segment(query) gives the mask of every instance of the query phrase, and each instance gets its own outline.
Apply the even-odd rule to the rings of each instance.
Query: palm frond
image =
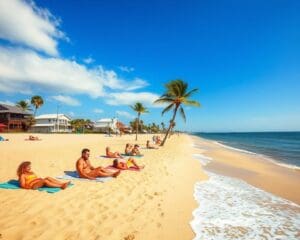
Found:
[[[180,106],[179,110],[180,114],[184,120],[184,122],[186,122],[186,118],[184,110],[182,106]]]
[[[174,105],[174,103],[172,103],[166,107],[162,112],[162,115],[167,112],[171,110]]]
[[[167,97],[164,97],[160,98],[154,101],[154,103],[169,103],[174,102],[174,98]]]
[[[199,90],[196,88],[192,90],[185,94],[184,95],[185,98],[188,98],[193,94]]]
[[[191,106],[199,107],[202,105],[198,102],[193,100],[189,100],[185,99],[182,103],[186,105]]]

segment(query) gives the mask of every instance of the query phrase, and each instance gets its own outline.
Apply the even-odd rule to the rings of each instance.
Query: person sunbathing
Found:
[[[139,145],[135,144],[131,152],[131,156],[142,156],[142,155],[139,150]]]
[[[37,137],[38,136],[29,135],[28,141],[29,140],[33,141],[36,140],[42,140]]]
[[[137,164],[133,158],[130,158],[125,161],[127,162],[121,161],[118,159],[114,159],[113,163],[113,167],[121,170],[126,170],[130,168],[134,168],[140,170],[138,169],[143,169],[144,167],[144,165],[140,166]]]
[[[109,147],[106,147],[106,157],[111,158],[123,158],[120,153],[116,151],[117,152],[111,152]]]
[[[162,142],[159,136],[157,136],[155,142],[156,145],[160,145]]]
[[[149,140],[147,140],[146,147],[148,149],[158,149],[158,148],[152,145],[151,145]]]
[[[49,187],[57,187],[63,189],[67,188],[70,182],[62,182],[50,177],[43,178],[37,177],[37,176],[31,169],[31,162],[27,161],[25,161],[20,164],[17,170],[17,174],[19,178],[19,183],[21,187],[21,188],[28,189],[36,189],[44,186]]]
[[[1,136],[0,137],[0,141],[9,141],[9,139],[6,139]]]
[[[125,149],[125,155],[131,155],[131,153],[133,146],[131,144],[127,143]]]
[[[76,164],[76,168],[78,175],[82,178],[86,178],[91,180],[95,180],[98,177],[117,177],[120,173],[120,171],[115,172],[112,172],[102,167],[98,167],[96,168],[92,166],[89,160],[90,152],[90,150],[86,148],[82,150],[82,154],[80,158],[77,160]]]

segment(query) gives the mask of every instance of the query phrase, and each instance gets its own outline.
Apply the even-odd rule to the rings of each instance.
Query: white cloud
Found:
[[[129,72],[127,73],[132,72],[135,70],[133,67],[122,66],[119,66],[119,69],[124,72]]]
[[[83,62],[87,64],[93,63],[95,60],[93,58],[89,57],[84,59],[83,58]]]
[[[76,99],[69,96],[58,95],[56,96],[52,96],[52,99],[56,100],[64,104],[71,106],[77,106],[81,105],[79,101]]]
[[[68,94],[87,94],[93,97],[97,97],[104,96],[105,93],[103,88],[106,87],[113,89],[131,90],[141,88],[147,85],[147,83],[140,79],[135,79],[132,81],[126,81],[119,78],[117,74],[113,71],[104,69],[101,65],[95,68],[88,68],[84,65],[79,64],[75,61],[71,61],[67,59],[56,58],[52,57],[44,57],[39,55],[33,51],[20,48],[4,47],[0,47],[0,92],[20,92],[26,94],[32,93],[32,87],[37,87],[51,91],[61,91],[61,89]]]
[[[103,70],[105,69],[101,66],[100,65],[97,69],[99,75],[102,79],[106,79],[106,82],[105,80],[104,85],[112,89],[121,89],[127,91],[139,89],[144,87],[148,86],[148,83],[145,81],[139,78],[135,78],[133,81],[129,82],[119,78],[116,72],[115,72],[111,70]]]
[[[12,106],[13,106],[17,105],[15,103],[8,100],[4,100],[6,101],[0,101],[0,104],[4,104]]]
[[[47,9],[43,9],[36,6],[33,1],[9,0],[0,0],[0,38],[7,40],[13,43],[16,43],[28,46],[54,56],[58,55],[57,44],[57,39],[66,39],[65,34],[58,29],[59,25],[59,20],[52,15]]]
[[[75,116],[74,112],[70,111],[69,113],[68,111],[68,114],[70,117],[74,117]]]
[[[107,96],[106,100],[105,100],[107,104],[112,105],[118,106],[119,105],[132,105],[137,102],[140,102],[144,104],[146,108],[153,107],[161,107],[158,105],[154,105],[153,103],[159,96],[153,93],[147,92],[133,93],[135,92],[120,92],[118,93],[111,93],[111,94]]]
[[[103,110],[101,109],[94,109],[93,112],[96,113],[103,113]]]
[[[125,111],[116,111],[116,114],[119,116],[124,117],[129,119],[133,119],[135,116]]]

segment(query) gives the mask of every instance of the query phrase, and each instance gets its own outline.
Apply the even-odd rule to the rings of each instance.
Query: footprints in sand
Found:
[[[129,234],[128,236],[124,237],[124,240],[134,240],[135,239],[135,235],[133,234]]]

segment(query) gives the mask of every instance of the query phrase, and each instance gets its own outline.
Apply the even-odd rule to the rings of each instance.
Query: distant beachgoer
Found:
[[[157,136],[156,139],[155,143],[157,144],[155,145],[160,145],[162,142],[159,136]]]
[[[133,146],[131,144],[127,143],[125,149],[125,155],[131,155],[131,153]]]
[[[38,136],[29,135],[28,141],[29,140],[33,141],[36,140],[42,140],[37,137]]]
[[[149,140],[147,140],[146,147],[148,149],[158,149],[158,148],[152,145],[151,145]]]
[[[89,160],[90,152],[90,150],[86,148],[82,150],[82,154],[80,158],[77,160],[76,164],[76,168],[78,175],[82,178],[86,178],[91,180],[95,180],[98,177],[117,177],[120,173],[120,171],[114,172],[112,172],[102,167],[98,167],[96,168],[92,166]]]
[[[106,147],[106,157],[113,158],[122,158],[121,154],[120,153],[116,151],[117,152],[111,152],[109,147]]]
[[[62,182],[50,177],[42,178],[37,177],[35,173],[31,171],[31,162],[27,161],[20,164],[17,170],[17,174],[19,178],[19,182],[21,187],[25,189],[36,189],[44,186],[49,187],[57,187],[63,189],[67,188],[70,182]]]
[[[141,156],[142,155],[139,150],[139,145],[137,144],[135,144],[131,151],[131,155],[134,156]]]
[[[6,139],[1,136],[0,137],[0,141],[9,141],[9,139]]]
[[[133,158],[130,158],[126,160],[126,162],[123,161],[118,159],[114,159],[113,163],[113,167],[118,169],[125,170],[131,168],[139,169],[143,169],[144,167],[144,165],[140,166],[137,164]]]

